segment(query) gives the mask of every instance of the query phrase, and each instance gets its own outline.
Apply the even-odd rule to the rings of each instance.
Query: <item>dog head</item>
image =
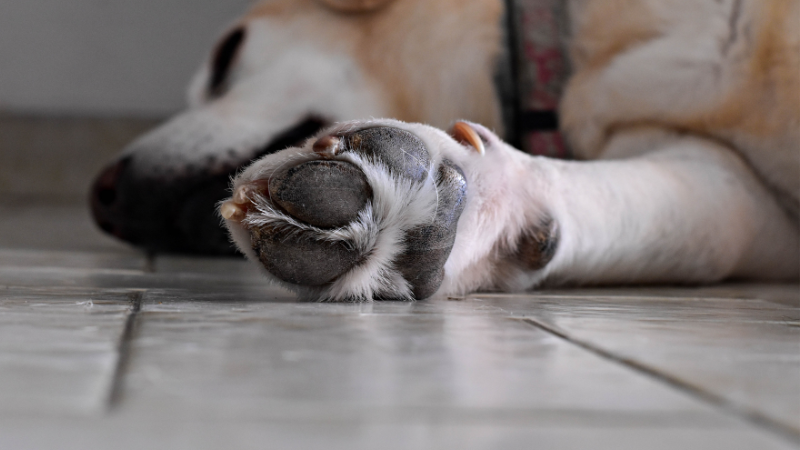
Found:
[[[154,251],[229,253],[234,251],[215,214],[214,205],[226,196],[230,178],[250,161],[293,145],[299,145],[330,123],[358,118],[391,117],[444,127],[455,118],[465,118],[502,131],[499,97],[493,79],[503,47],[501,26],[502,5],[499,0],[468,2],[453,0],[277,0],[260,2],[225,34],[190,84],[188,109],[132,143],[98,175],[91,193],[91,207],[97,224],[105,231],[121,239]]]

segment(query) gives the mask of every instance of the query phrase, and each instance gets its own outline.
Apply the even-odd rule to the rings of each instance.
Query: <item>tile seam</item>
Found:
[[[137,321],[141,308],[144,291],[133,291],[128,294],[128,299],[130,306],[126,314],[124,327],[119,339],[117,346],[117,359],[108,393],[106,404],[106,410],[109,412],[113,411],[119,407],[121,403],[124,380],[131,354],[131,345],[137,325]]]
[[[531,318],[510,318],[514,320],[519,320],[531,326],[553,335],[594,354],[604,359],[612,361],[661,382],[713,406],[724,413],[731,414],[759,427],[778,435],[796,444],[800,443],[800,433],[791,426],[781,423],[767,416],[756,410],[739,405],[680,378],[663,372],[635,360],[621,356],[582,340],[574,338],[566,332]]]

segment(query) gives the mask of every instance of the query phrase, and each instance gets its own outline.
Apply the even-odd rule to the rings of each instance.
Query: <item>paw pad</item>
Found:
[[[293,284],[308,286],[320,286],[329,283],[346,272],[358,263],[362,257],[360,252],[350,248],[342,242],[333,242],[315,239],[282,227],[265,226],[251,228],[251,244],[259,259],[266,270],[281,280]]]
[[[318,160],[303,163],[273,177],[269,181],[268,187],[271,200],[296,219],[314,226],[322,228],[342,227],[356,219],[358,214],[372,197],[371,187],[362,171],[352,164],[344,161],[330,161]]]

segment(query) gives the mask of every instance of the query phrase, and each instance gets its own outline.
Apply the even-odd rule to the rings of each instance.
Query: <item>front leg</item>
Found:
[[[792,220],[746,164],[730,149],[707,139],[656,129],[643,129],[620,133],[608,143],[609,150],[617,154],[639,154],[630,158],[584,162],[550,160],[531,158],[525,164],[543,174],[537,180],[521,183],[525,198],[541,198],[542,208],[550,213],[560,230],[559,250],[543,274],[516,275],[521,284],[509,287],[515,289],[525,288],[543,276],[552,284],[695,283],[707,283],[729,278],[768,280],[796,280],[800,271],[800,243],[797,223]]]
[[[237,244],[250,258],[261,263],[275,280],[311,299],[354,300],[422,298],[484,290],[520,291],[540,285],[674,282],[683,283],[713,282],[731,276],[762,279],[796,279],[798,272],[798,230],[748,168],[733,152],[710,141],[666,132],[622,135],[610,144],[648,150],[635,158],[587,162],[563,161],[531,156],[516,151],[480,125],[459,123],[448,133],[422,125],[383,120],[342,125],[327,131],[301,149],[290,149],[258,161],[236,179],[234,198],[223,205],[222,212]]]

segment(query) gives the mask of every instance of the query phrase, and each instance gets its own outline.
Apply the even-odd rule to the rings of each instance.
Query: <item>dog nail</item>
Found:
[[[336,155],[338,149],[338,145],[340,141],[337,137],[328,135],[330,136],[324,136],[318,139],[313,145],[313,151],[319,155],[325,157],[332,157]]]
[[[245,215],[245,210],[240,206],[233,201],[226,201],[221,205],[220,209],[220,213],[224,219],[233,221],[240,222],[244,219]]]
[[[451,134],[453,138],[463,144],[465,143],[476,149],[481,156],[485,155],[485,148],[482,140],[475,130],[467,123],[459,121],[454,124],[451,130]]]
[[[232,202],[238,205],[244,205],[250,202],[249,197],[251,190],[250,186],[241,186],[237,188],[232,197]]]

